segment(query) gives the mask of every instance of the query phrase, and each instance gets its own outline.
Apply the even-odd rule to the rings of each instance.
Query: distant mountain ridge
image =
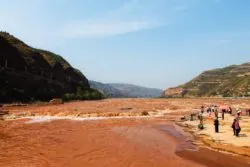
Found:
[[[108,96],[111,97],[136,97],[141,98],[146,97],[150,98],[151,97],[159,97],[162,95],[163,91],[164,90],[152,88],[148,88],[131,84],[113,83],[108,83],[106,84],[94,81],[90,81],[90,86],[102,92]]]
[[[124,97],[124,94],[120,90],[115,88],[108,84],[106,84],[99,82],[90,80],[90,82],[89,80],[90,86],[91,88],[96,89],[100,92],[107,96],[108,97]]]
[[[212,97],[216,96],[223,97],[246,97],[250,96],[250,62],[239,65],[232,65],[224,68],[220,68],[207,71],[204,72],[190,81],[185,84],[179,86],[175,88],[168,89],[164,92],[165,96],[182,97]]]

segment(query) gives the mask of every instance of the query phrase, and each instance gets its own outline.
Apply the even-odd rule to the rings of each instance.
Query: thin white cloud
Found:
[[[102,16],[80,20],[74,20],[65,24],[59,31],[59,33],[62,37],[71,38],[100,38],[119,35],[135,32],[142,30],[155,28],[161,26],[169,24],[168,22],[170,19],[161,17],[166,17],[163,13],[162,7],[164,6],[166,11],[164,14],[168,13],[173,12],[180,12],[184,10],[184,6],[179,6],[177,7],[172,5],[166,6],[164,1],[151,1],[131,0],[131,1],[114,10],[106,12]],[[169,18],[174,17],[169,14]],[[161,4],[164,2],[164,5]]]
[[[91,20],[87,21],[75,21],[70,23],[63,28],[60,32],[63,36],[63,37],[72,38],[96,38],[100,37],[113,36],[137,31],[154,27],[155,25],[151,24],[151,23],[146,21],[130,20],[126,21],[106,20]]]
[[[226,39],[222,39],[218,40],[214,43],[221,44],[228,44],[234,42],[232,40]]]
[[[57,0],[53,1],[47,0],[26,0],[24,4],[22,0],[2,0],[0,8],[0,29],[8,31],[26,41],[37,47],[50,47],[60,45],[58,44],[68,38],[96,38],[120,35],[154,28],[171,24],[177,20],[179,16],[197,1],[195,0],[131,0],[117,8],[101,13],[101,9],[98,13],[88,11],[80,16],[69,13],[66,18],[57,18],[65,13],[65,8],[70,1],[61,1]],[[89,5],[86,1],[86,6],[81,2],[83,12],[85,8],[95,8],[95,6]],[[71,8],[75,7],[78,4],[73,4]],[[86,13],[90,16],[86,18]]]
[[[114,36],[138,31],[144,29],[148,29],[156,26],[156,24],[155,24],[149,20],[141,17],[143,13],[138,12],[139,8],[141,7],[138,3],[138,1],[133,0],[129,3],[125,4],[119,8],[104,14],[104,15],[99,18],[95,18],[83,20],[73,21],[69,23],[66,24],[59,32],[63,37],[72,38],[97,38],[101,37]]]

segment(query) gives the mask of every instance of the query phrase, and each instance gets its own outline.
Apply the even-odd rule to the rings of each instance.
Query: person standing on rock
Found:
[[[239,137],[239,132],[240,134],[241,128],[239,122],[239,118],[237,121],[236,119],[235,126],[236,137]]]
[[[214,121],[215,131],[217,133],[219,133],[219,121],[217,116]]]
[[[207,113],[210,114],[211,112],[211,107],[208,107],[207,109]]]
[[[216,118],[218,118],[218,110],[216,108],[214,113]]]
[[[232,114],[232,110],[231,105],[228,110],[229,114]]]
[[[204,111],[204,106],[201,106],[201,111],[199,115],[200,119],[200,124],[204,125],[203,124]]]
[[[237,120],[239,120],[241,115],[241,111],[238,107],[236,110],[237,114],[236,118],[237,116]]]
[[[234,136],[236,136],[236,132],[235,125],[237,120],[235,118],[234,121],[231,127],[233,128]]]
[[[204,113],[205,111],[205,107],[203,106],[201,106],[200,113]]]
[[[250,116],[250,109],[246,109],[246,115]]]
[[[213,105],[209,107],[209,117],[213,116],[212,115],[212,111],[213,113],[214,111]]]
[[[203,119],[204,115],[203,117],[204,111],[204,106],[201,106],[201,110],[199,114],[198,115],[198,119],[200,120],[199,129],[203,129],[204,127],[203,123]]]
[[[224,120],[224,116],[226,111],[224,110],[226,109],[222,109],[222,120]]]
[[[214,105],[212,105],[211,110],[213,113],[215,110],[215,109]]]

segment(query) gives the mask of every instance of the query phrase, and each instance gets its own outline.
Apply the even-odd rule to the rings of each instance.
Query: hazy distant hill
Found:
[[[123,93],[124,96],[129,97],[160,97],[162,95],[163,91],[164,90],[152,88],[148,88],[140,86],[129,84],[113,83],[109,83],[109,85],[119,90]]]
[[[148,88],[130,84],[111,83],[106,84],[99,82],[94,81],[90,81],[90,85],[91,87],[96,89],[108,96],[111,97],[159,97],[162,95],[163,91],[159,89]]]
[[[58,97],[62,97],[65,93],[77,93],[77,88],[82,87],[81,91],[90,90],[90,87],[87,78],[78,70],[74,68],[62,57],[58,55],[48,51],[33,48],[8,33],[4,32],[0,32],[0,102],[3,102],[39,100],[48,100],[52,98]],[[91,93],[95,93],[93,89]]]
[[[172,88],[165,91],[165,95],[171,95],[171,91],[174,96],[179,95],[182,93],[183,95],[188,96],[214,96],[235,97],[250,96],[250,63],[244,63],[246,64],[227,66],[229,67],[222,68],[206,71],[202,73],[198,76],[192,80],[183,85],[180,86],[176,88]]]
[[[99,82],[89,80],[91,81],[89,81],[91,88],[93,88],[99,90],[99,91],[108,97],[124,97],[123,93],[120,90],[113,87],[108,84],[106,84]]]

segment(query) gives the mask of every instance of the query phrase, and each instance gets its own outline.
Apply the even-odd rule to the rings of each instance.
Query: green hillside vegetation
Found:
[[[41,53],[48,63],[52,66],[53,66],[58,63],[60,63],[65,69],[71,67],[69,63],[62,57],[61,56],[48,51],[37,49],[38,52]],[[81,73],[80,70],[79,72]]]
[[[0,36],[4,38],[9,44],[18,49],[19,53],[21,53],[24,58],[28,64],[31,64],[35,62],[34,57],[33,57],[35,53],[42,55],[48,63],[52,66],[53,66],[57,63],[60,63],[64,68],[68,68],[71,67],[69,63],[62,57],[56,54],[49,51],[44,50],[40,49],[33,48],[29,46],[22,41],[13,36],[6,32],[0,32]]]

